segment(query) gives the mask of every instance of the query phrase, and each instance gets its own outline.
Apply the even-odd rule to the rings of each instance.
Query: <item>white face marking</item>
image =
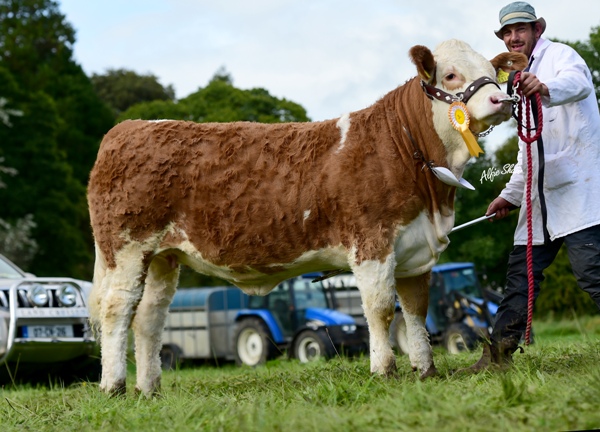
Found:
[[[486,76],[495,80],[495,72],[490,62],[480,54],[476,52],[466,43],[456,40],[450,40],[442,43],[436,48],[433,54],[437,64],[436,76],[445,83],[446,89],[453,93],[463,90],[475,80],[481,77]],[[451,171],[460,179],[466,164],[471,157],[462,137],[452,126],[448,118],[449,105],[444,102],[433,100],[432,105],[434,128],[447,150],[447,162]],[[491,125],[499,124],[502,120],[507,120],[510,113],[505,110],[506,104],[492,104],[492,98],[500,98],[504,94],[495,85],[485,85],[478,90],[467,103],[471,120],[471,129],[480,133]],[[448,78],[451,71],[452,80]],[[440,88],[445,86],[439,83]]]
[[[347,135],[351,123],[350,119],[350,115],[351,114],[347,113],[340,117],[336,124],[340,131],[341,135],[340,144],[336,151],[337,154],[344,148]]]
[[[311,213],[311,211],[309,210],[305,210],[303,214],[303,220],[306,221],[309,217]]]
[[[177,120],[167,119],[156,119],[154,120],[148,120],[148,122],[153,123],[157,123],[166,122],[175,121]]]

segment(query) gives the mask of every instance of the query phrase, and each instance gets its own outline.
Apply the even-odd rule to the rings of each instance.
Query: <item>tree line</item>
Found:
[[[222,67],[206,85],[178,101],[171,85],[163,86],[153,74],[141,75],[129,70],[115,69],[88,76],[72,57],[77,35],[55,0],[0,0],[0,251],[25,269],[40,276],[68,276],[90,280],[93,272],[93,245],[86,200],[86,184],[102,137],[114,124],[129,118],[153,119],[166,118],[203,122],[244,121],[269,122],[309,121],[305,109],[297,103],[270,95],[266,89],[258,88],[244,90],[234,87],[232,76]],[[482,224],[451,234],[451,245],[442,257],[442,261],[472,261],[476,263],[486,283],[493,287],[502,287],[517,214],[507,220]],[[507,172],[516,160],[517,140],[514,136],[493,154],[487,154],[468,165],[464,176],[476,186],[476,191],[457,191],[456,224],[482,216],[490,201],[496,197],[509,177]],[[580,293],[568,269],[569,263],[564,253],[549,270],[538,308],[562,313],[571,309],[592,312],[591,302]],[[592,28],[589,41],[568,42],[586,59],[592,71],[597,97],[600,102],[600,27]],[[213,283],[184,272],[182,283]]]

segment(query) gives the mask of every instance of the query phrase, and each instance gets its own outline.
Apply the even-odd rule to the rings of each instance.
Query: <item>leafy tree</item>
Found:
[[[28,265],[37,251],[38,247],[37,243],[31,236],[31,230],[37,226],[33,220],[33,215],[29,214],[22,218],[17,218],[13,226],[0,217],[0,252],[6,256],[18,265],[24,268]],[[0,96],[0,127],[11,127],[10,116],[22,116],[22,112],[18,110],[7,108],[8,100]],[[17,175],[17,170],[13,168],[1,165],[6,158],[0,156],[0,174],[11,176]],[[0,175],[0,189],[7,187]],[[6,80],[10,80],[7,73]]]
[[[65,152],[68,162],[73,169],[75,177],[83,185],[87,184],[88,175],[95,158],[101,137],[115,123],[110,110],[96,95],[89,79],[78,64],[72,60],[75,31],[60,12],[57,1],[52,0],[0,0],[0,65],[8,69],[22,88],[30,92],[41,91],[50,96],[57,109],[57,142],[61,150]]]
[[[500,287],[504,284],[508,254],[512,248],[512,240],[517,216],[516,212],[508,217],[500,221],[489,222],[485,221],[455,232],[450,235],[451,244],[441,257],[441,261],[445,262],[454,261],[466,261],[475,262],[480,273],[485,276],[487,283],[493,287]],[[508,180],[518,151],[516,136],[508,141],[492,155],[485,153],[467,165],[463,177],[473,184],[475,191],[464,189],[457,189],[455,205],[456,217],[455,226],[483,216],[492,200],[496,198]]]
[[[10,224],[2,219],[0,219],[0,252],[20,267],[24,269],[28,267],[38,250],[38,245],[36,240],[32,238],[32,230],[38,226],[33,219],[33,215],[29,214],[24,217],[17,219],[13,225]]]
[[[599,104],[600,106],[600,26],[591,29],[590,36],[588,41],[577,41],[573,42],[563,41],[565,43],[573,47],[581,56],[586,62],[592,74],[592,80],[594,84],[596,95]]]
[[[164,101],[174,101],[175,97],[175,92],[171,85],[164,87],[158,82],[157,77],[151,74],[144,75],[140,75],[133,71],[122,69],[110,69],[104,74],[93,74],[91,79],[96,92],[101,99],[112,108],[115,113],[115,117],[133,105],[144,102],[150,102],[159,100]]]
[[[0,217],[14,228],[24,215],[33,215],[36,226],[28,225],[39,249],[28,270],[41,275],[67,275],[85,278],[90,278],[93,247],[85,198],[85,186],[102,136],[115,123],[111,111],[97,96],[90,80],[72,58],[75,31],[59,11],[57,2],[53,0],[0,0],[0,95],[8,100],[24,114],[21,118],[11,117],[12,129],[0,128],[1,156],[5,157],[6,165],[16,169],[19,175],[3,179],[9,188],[0,190],[0,202],[9,203],[0,207]]]
[[[77,277],[89,277],[91,273],[91,253],[89,233],[84,187],[73,178],[72,171],[57,143],[59,118],[56,105],[48,95],[41,91],[31,92],[23,91],[9,71],[0,66],[0,94],[24,115],[11,118],[12,127],[0,127],[0,153],[4,166],[11,167],[17,175],[3,176],[4,188],[0,189],[0,217],[3,221],[0,233],[2,251],[26,269],[39,275],[67,275]],[[39,248],[28,268],[26,260],[36,246]],[[33,238],[35,242],[27,240]]]
[[[266,123],[274,123],[296,121],[309,121],[305,109],[296,103],[271,96],[267,90],[260,88],[245,90],[239,89],[233,86],[231,77],[223,69],[219,69],[207,86],[177,102],[163,101],[156,101],[134,105],[119,116],[119,120],[131,118],[153,119],[160,118],[166,118],[204,122],[252,121]]]

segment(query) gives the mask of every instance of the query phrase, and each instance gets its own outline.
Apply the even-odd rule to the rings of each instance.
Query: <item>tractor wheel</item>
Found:
[[[444,333],[444,346],[450,354],[457,354],[461,352],[469,351],[473,349],[478,339],[476,333],[471,328],[464,324],[460,323],[456,323],[449,326],[449,327]]]
[[[292,348],[292,356],[297,359],[302,363],[306,363],[319,360],[323,358],[328,359],[334,356],[335,350],[331,342],[323,332],[310,330],[304,330],[294,340]]]
[[[402,313],[396,313],[394,318],[390,327],[390,341],[392,345],[397,351],[400,354],[404,354],[408,355],[409,351],[409,347],[408,340],[406,333],[406,324],[404,319]]]
[[[235,360],[237,365],[255,366],[266,363],[270,359],[274,357],[277,351],[277,347],[273,344],[271,334],[269,330],[261,319],[257,318],[247,318],[239,322],[234,339],[235,343]]]
[[[161,348],[160,354],[161,368],[166,371],[171,370],[177,369],[180,365],[181,361],[181,350],[178,346],[174,345],[166,345]]]

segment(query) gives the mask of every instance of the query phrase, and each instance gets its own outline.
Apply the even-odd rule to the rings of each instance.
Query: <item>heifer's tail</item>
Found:
[[[95,244],[95,260],[93,280],[93,286],[88,301],[89,319],[91,328],[97,340],[100,341],[101,321],[101,302],[104,295],[104,288],[105,284],[103,282],[106,276],[106,262],[102,253],[97,244]]]

